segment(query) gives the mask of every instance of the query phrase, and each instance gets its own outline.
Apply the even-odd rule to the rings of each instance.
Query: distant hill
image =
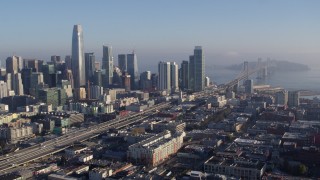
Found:
[[[269,69],[267,70],[280,71],[306,71],[310,70],[310,67],[307,65],[293,62],[277,60],[272,60],[268,62],[268,65]],[[227,66],[226,69],[235,70],[239,70],[243,69],[243,64],[235,64],[233,65]],[[249,68],[253,68],[256,67],[258,62],[249,62]],[[266,61],[265,61],[261,63],[264,63],[265,65]]]

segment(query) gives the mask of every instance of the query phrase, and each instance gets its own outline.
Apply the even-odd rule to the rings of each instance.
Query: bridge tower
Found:
[[[263,71],[262,60],[261,58],[258,58],[257,68],[259,69],[257,72],[257,79],[264,79],[263,75]]]

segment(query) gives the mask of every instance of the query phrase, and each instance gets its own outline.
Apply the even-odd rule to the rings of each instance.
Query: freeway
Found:
[[[164,102],[166,103],[161,103],[153,106],[145,111],[133,114],[128,117],[124,117],[119,119],[115,119],[96,125],[91,126],[87,128],[64,135],[51,140],[46,141],[42,143],[28,148],[22,149],[19,151],[8,154],[4,156],[0,156],[0,172],[2,172],[15,167],[35,160],[61,151],[71,146],[75,142],[80,142],[95,137],[111,128],[115,128],[117,129],[125,127],[129,125],[134,124],[141,121],[146,118],[150,115],[157,113],[156,109],[157,110],[167,108],[171,106],[169,102]]]

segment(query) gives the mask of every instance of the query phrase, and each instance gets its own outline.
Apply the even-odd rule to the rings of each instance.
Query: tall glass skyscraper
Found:
[[[200,91],[204,90],[205,84],[205,59],[203,51],[201,46],[196,46],[194,50],[194,55],[190,56],[189,59],[189,85],[189,89],[193,91]]]
[[[103,53],[102,64],[102,68],[105,72],[103,82],[103,86],[106,88],[110,87],[111,84],[112,86],[113,72],[113,64],[112,47],[110,46],[103,46]]]
[[[86,82],[91,81],[89,82],[93,82],[94,78],[95,64],[95,56],[93,52],[91,53],[85,53],[85,68]]]
[[[139,75],[138,68],[137,57],[135,53],[134,52],[131,54],[127,54],[127,68],[128,72],[131,77],[131,88],[135,90],[139,89]]]
[[[205,59],[203,51],[201,46],[196,46],[194,50],[194,54],[195,72],[195,76],[194,81],[195,79],[195,85],[194,90],[196,91],[200,91],[204,90],[205,86]]]
[[[73,31],[72,44],[72,71],[74,79],[74,88],[78,88],[85,85],[85,63],[84,59],[83,40],[83,33],[81,25],[74,25]]]
[[[184,90],[188,89],[188,85],[189,73],[189,63],[188,61],[184,61],[181,63],[180,74],[180,87],[183,91]]]
[[[127,58],[126,54],[119,54],[118,57],[118,65],[119,69],[123,72],[127,72]]]

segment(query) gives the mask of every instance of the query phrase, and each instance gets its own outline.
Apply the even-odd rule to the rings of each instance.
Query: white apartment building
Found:
[[[173,134],[172,135],[170,131],[165,131],[163,132],[158,134],[154,136],[135,144],[131,145],[128,150],[127,152],[128,160],[133,162],[145,164],[148,166],[154,166],[158,164],[167,158],[171,155],[175,153],[182,147],[183,143],[183,137],[185,137],[185,132],[181,132],[179,133]]]

